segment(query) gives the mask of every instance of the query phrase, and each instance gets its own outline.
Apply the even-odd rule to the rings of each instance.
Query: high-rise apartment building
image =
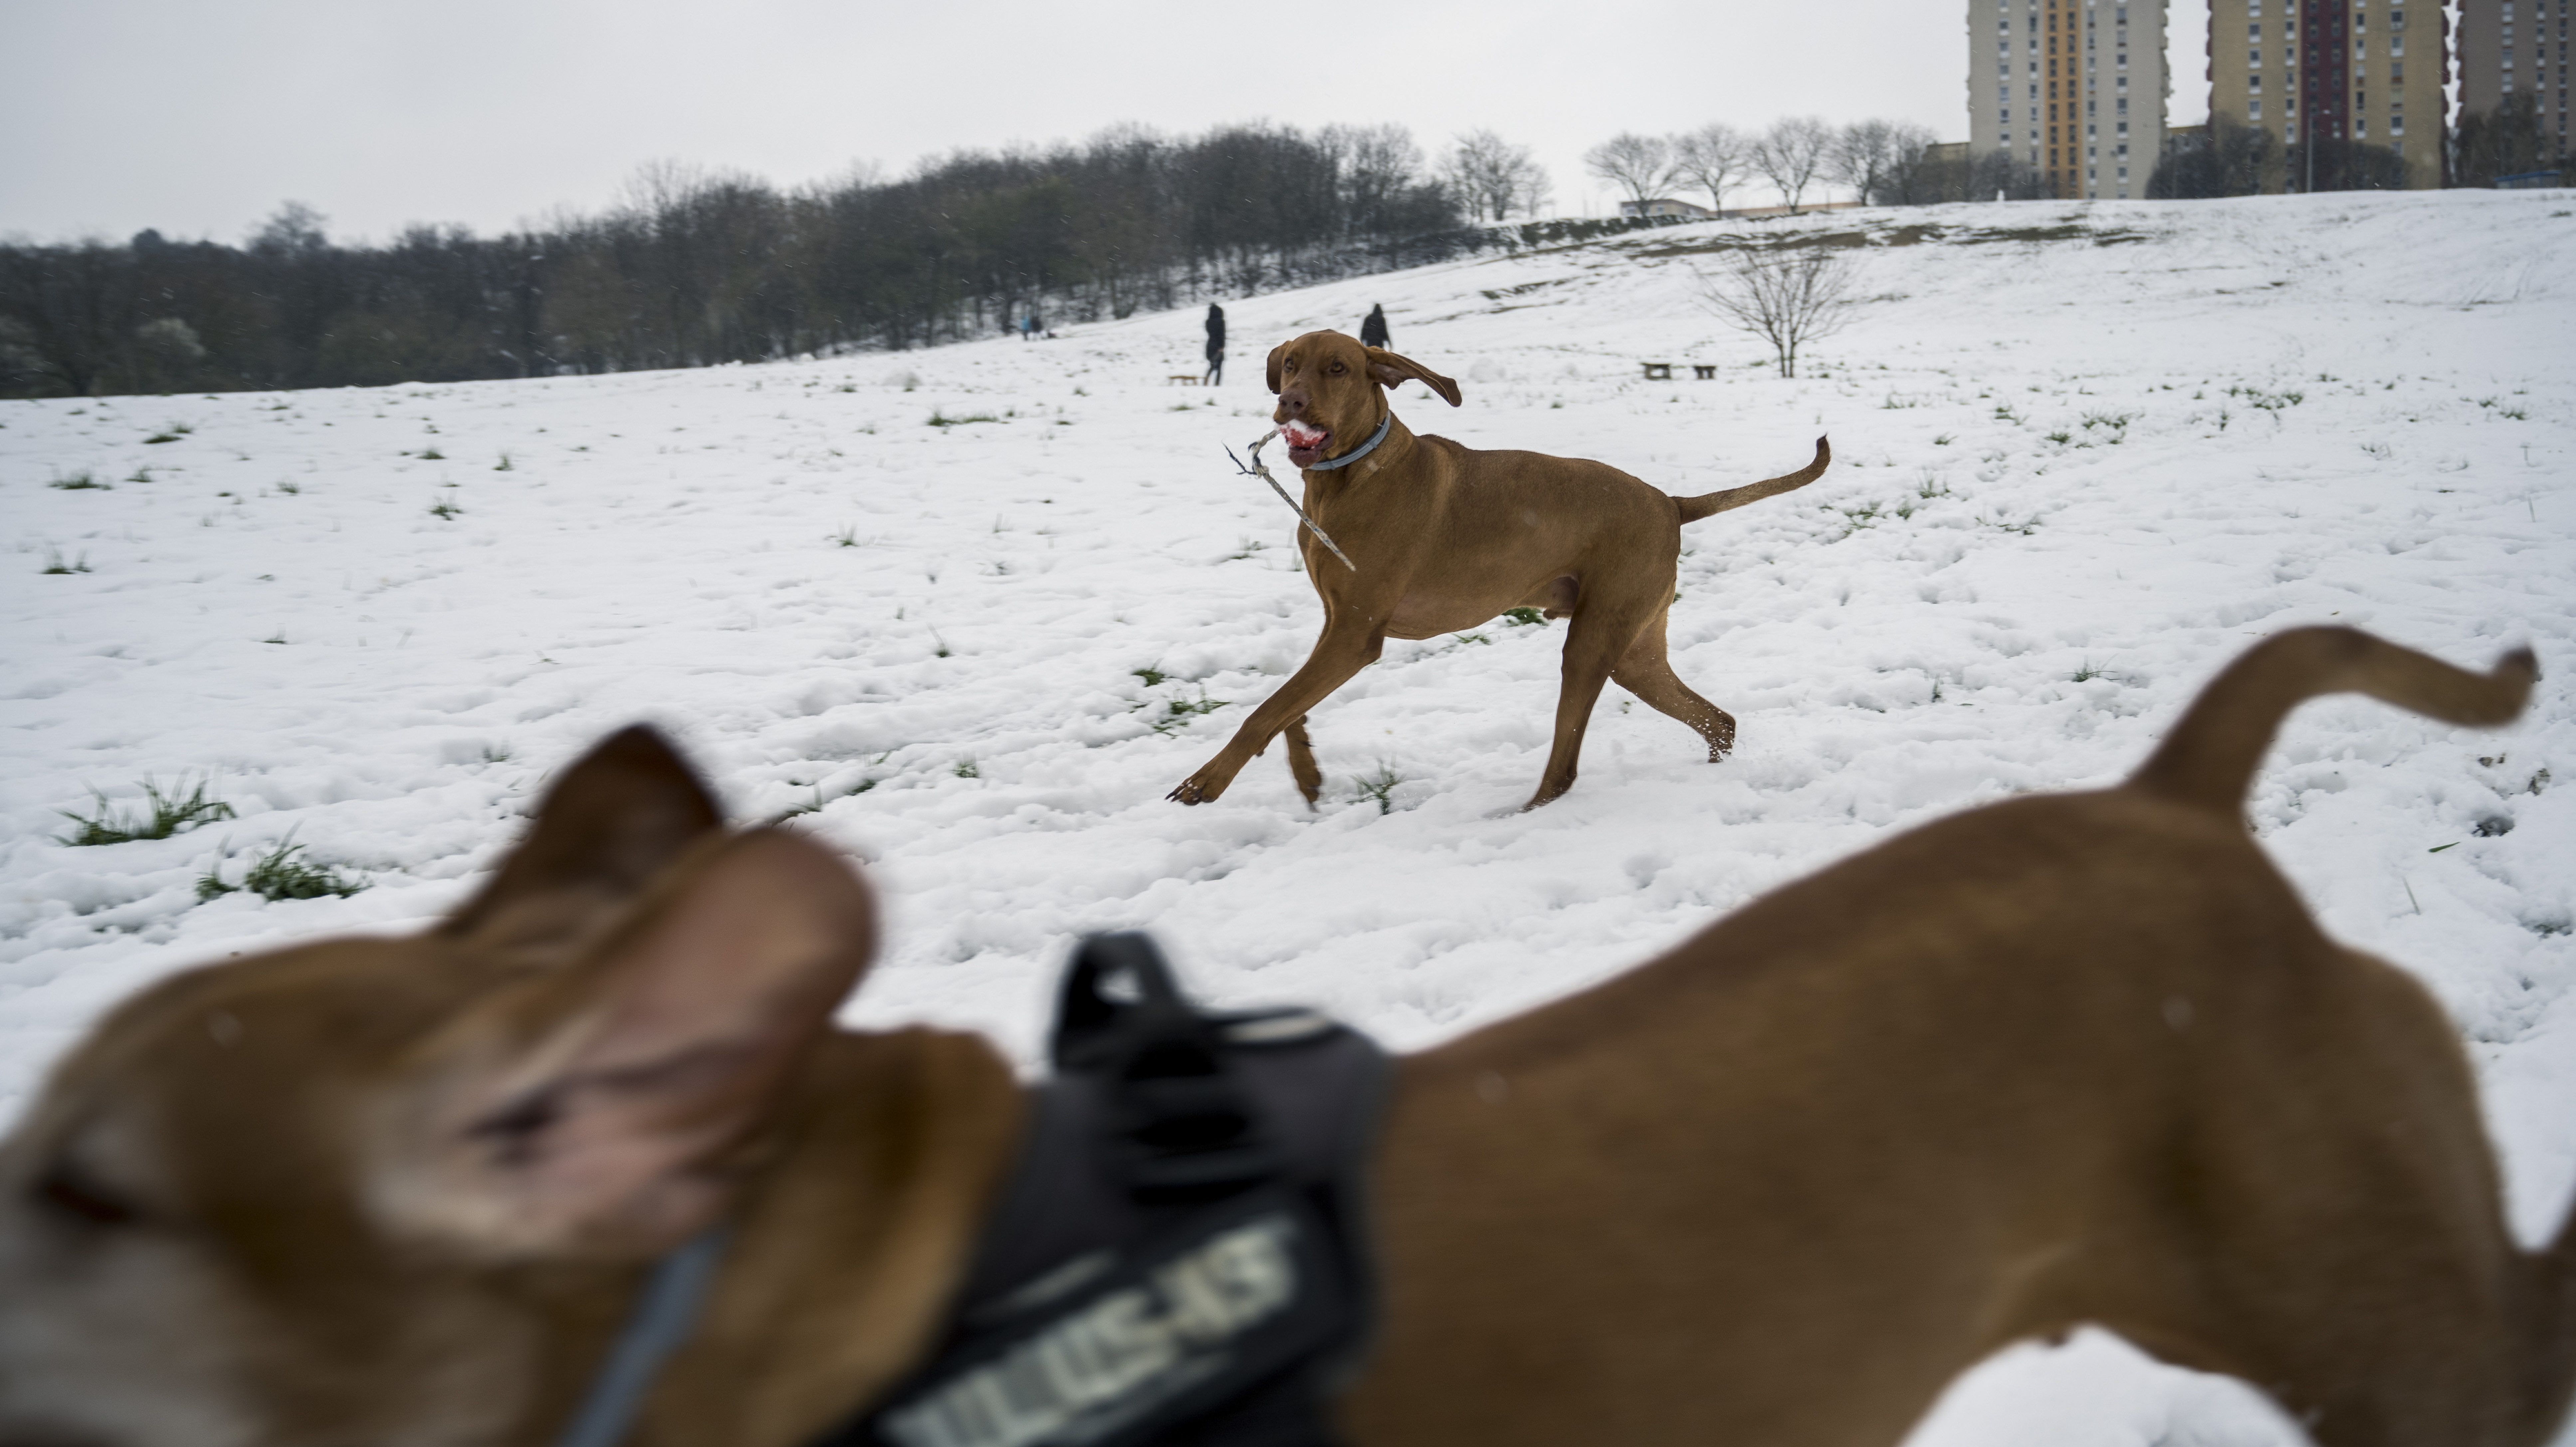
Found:
[[[2569,0],[2461,0],[2459,44],[2460,66],[2460,105],[2463,113],[2491,113],[2506,97],[2530,92],[2536,99],[2542,128],[2563,154],[2569,148]]]
[[[2169,82],[2165,61],[2166,0],[1968,0],[1970,148],[1980,159],[2000,151],[2039,175],[2043,191],[2062,197],[2114,199],[2142,197],[2163,143]]]
[[[2212,118],[2271,131],[2287,149],[2318,142],[2354,141],[2390,148],[2400,154],[2411,189],[2442,185],[2446,121],[2445,83],[2448,60],[2448,20],[2441,0],[2211,0],[2209,73]],[[2278,166],[2266,190],[2298,189],[2303,179]]]

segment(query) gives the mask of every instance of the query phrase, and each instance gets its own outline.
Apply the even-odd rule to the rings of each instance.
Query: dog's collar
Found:
[[[1394,419],[1391,408],[1373,434],[1363,445],[1341,457],[1304,465],[1303,471],[1329,471],[1349,466],[1367,456],[1381,444],[1389,434]]]

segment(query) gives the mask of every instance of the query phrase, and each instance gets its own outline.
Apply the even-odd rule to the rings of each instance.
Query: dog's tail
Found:
[[[1818,437],[1813,462],[1799,471],[1740,487],[1687,498],[1675,497],[1680,521],[1685,524],[1804,486],[1822,476],[1832,461],[1828,438]]]
[[[2205,689],[2130,782],[2137,789],[2235,816],[2280,722],[2297,704],[2323,694],[2353,691],[2454,724],[2493,727],[2519,715],[2539,671],[2529,648],[2510,651],[2482,676],[2347,627],[2308,627],[2281,633],[2244,652]]]

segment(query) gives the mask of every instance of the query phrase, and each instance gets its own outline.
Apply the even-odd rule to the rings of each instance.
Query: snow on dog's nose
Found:
[[[1282,425],[1280,434],[1288,445],[1290,461],[1299,467],[1306,467],[1319,460],[1331,437],[1330,432],[1301,421],[1292,420]]]

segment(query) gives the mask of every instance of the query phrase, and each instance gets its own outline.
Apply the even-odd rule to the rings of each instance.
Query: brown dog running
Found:
[[[1678,499],[1604,463],[1517,451],[1478,451],[1437,436],[1417,436],[1391,414],[1385,389],[1419,379],[1454,407],[1462,400],[1456,383],[1405,357],[1320,330],[1284,343],[1269,354],[1267,376],[1291,461],[1304,470],[1305,512],[1349,554],[1353,570],[1301,528],[1298,539],[1307,574],[1325,605],[1324,629],[1308,661],[1251,715],[1217,755],[1168,796],[1189,805],[1213,800],[1284,730],[1292,776],[1311,807],[1323,783],[1304,724],[1308,711],[1379,656],[1386,638],[1421,639],[1475,627],[1514,607],[1537,607],[1549,618],[1570,617],[1551,754],[1528,808],[1551,802],[1574,783],[1583,734],[1602,686],[1610,680],[1701,734],[1714,762],[1734,746],[1735,720],[1681,682],[1666,659],[1667,614],[1675,595],[1680,525],[1803,486],[1827,470],[1831,449],[1821,437],[1809,467],[1745,487]],[[1365,448],[1383,423],[1387,433],[1355,463],[1330,465]]]
[[[2280,719],[2305,697],[2350,688],[2457,723],[2498,724],[2518,711],[2535,671],[2521,652],[2484,677],[2339,629],[2286,633],[2232,664],[2124,787],[1992,805],[1915,831],[1768,896],[1606,986],[1401,1061],[1373,1170],[1385,1320],[1342,1417],[1358,1447],[1702,1447],[1889,1447],[1969,1365],[2011,1343],[2100,1322],[2166,1360],[2237,1375],[2269,1392],[2327,1447],[2534,1447],[2562,1416],[2576,1367],[2576,1235],[2527,1254],[2510,1239],[2464,1053],[2435,1002],[2404,973],[2327,940],[2245,831],[2239,800]],[[0,1151],[0,1447],[544,1447],[582,1391],[651,1257],[720,1219],[736,1236],[705,1315],[648,1400],[635,1447],[797,1447],[885,1390],[932,1342],[1022,1118],[1011,1071],[980,1039],[928,1031],[836,1033],[830,1019],[874,950],[870,896],[844,860],[793,832],[723,833],[705,795],[653,735],[630,730],[566,773],[502,872],[456,916],[420,937],[333,940],[171,978],[123,1005],[64,1060]]]

